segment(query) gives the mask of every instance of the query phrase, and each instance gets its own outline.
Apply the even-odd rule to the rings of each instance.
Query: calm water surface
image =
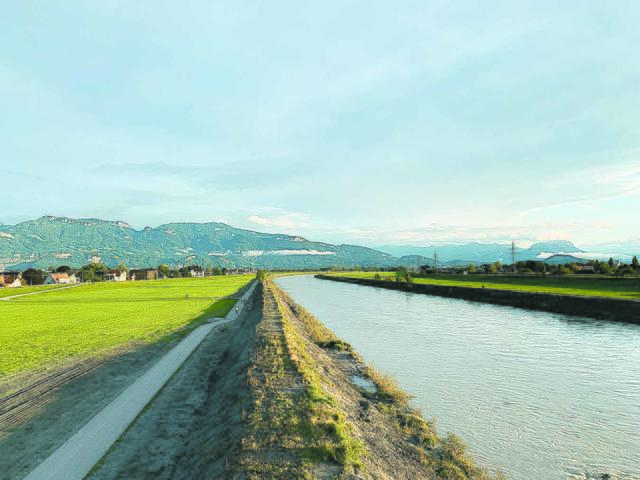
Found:
[[[452,431],[462,436],[479,462],[489,466],[501,466],[511,479],[536,480],[575,478],[602,478],[603,472],[620,479],[640,479],[640,326],[573,318],[559,315],[318,280],[310,276],[281,277],[276,281],[298,301],[381,370],[394,374],[402,386],[415,396],[414,404],[428,416],[436,417],[440,432]]]

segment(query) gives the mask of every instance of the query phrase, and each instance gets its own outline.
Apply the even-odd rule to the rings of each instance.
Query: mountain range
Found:
[[[133,268],[150,267],[165,263],[172,265],[194,265],[233,268],[308,269],[334,267],[377,266],[386,267],[396,265],[399,261],[388,254],[368,248],[354,245],[337,245],[310,241],[299,236],[262,233],[232,227],[222,223],[173,223],[136,230],[124,222],[95,219],[76,219],[64,217],[47,216],[12,226],[0,224],[0,267],[22,270],[31,267],[43,268],[62,265],[77,267],[95,260],[113,266],[123,262]]]
[[[491,263],[498,261],[504,264],[512,264],[512,244],[486,243],[473,242],[466,244],[451,244],[426,246],[398,245],[387,245],[375,248],[391,255],[405,259],[412,258],[415,262],[423,264],[427,263],[433,264],[436,253],[440,265],[461,265]],[[551,263],[561,263],[582,262],[593,260],[605,261],[612,258],[629,264],[634,255],[640,256],[640,242],[632,242],[600,245],[586,249],[579,248],[570,241],[562,240],[556,240],[536,243],[527,248],[515,246],[514,251],[516,261],[536,260]]]
[[[63,265],[78,267],[92,261],[101,261],[112,267],[122,262],[133,268],[149,267],[164,263],[175,266],[192,265],[233,268],[302,269],[409,266],[414,267],[433,263],[435,252],[441,265],[458,265],[498,262],[511,263],[511,245],[472,243],[461,245],[445,245],[420,247],[387,245],[376,249],[355,245],[336,245],[308,240],[299,236],[263,233],[234,227],[221,223],[173,223],[138,230],[121,221],[45,216],[15,225],[0,225],[0,269],[48,268]],[[595,258],[606,259],[610,256],[629,262],[632,255],[640,253],[633,244],[628,248],[616,243],[614,253],[595,253],[578,248],[571,242],[561,240],[534,244],[528,248],[516,248],[516,260],[543,260],[562,263]]]

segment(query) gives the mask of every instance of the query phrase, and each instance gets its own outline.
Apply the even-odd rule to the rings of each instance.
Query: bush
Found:
[[[327,349],[343,351],[348,351],[352,350],[352,346],[348,343],[340,339],[334,339],[327,341],[323,341],[317,342],[317,345],[322,348]]]
[[[268,274],[267,271],[261,269],[257,271],[256,276],[257,280],[261,282],[263,282],[266,278]]]

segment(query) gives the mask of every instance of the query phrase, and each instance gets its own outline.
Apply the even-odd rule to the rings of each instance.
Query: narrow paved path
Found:
[[[35,295],[46,293],[73,288],[80,286],[80,284],[77,284],[68,286],[56,288],[46,289],[34,292],[19,294],[3,297],[0,298],[0,301],[8,301],[12,299],[26,296]]]
[[[83,479],[158,392],[211,331],[236,319],[257,285],[254,283],[237,303],[238,309],[234,308],[225,319],[216,319],[215,323],[211,323],[198,327],[92,419],[27,476],[25,480],[79,480]]]

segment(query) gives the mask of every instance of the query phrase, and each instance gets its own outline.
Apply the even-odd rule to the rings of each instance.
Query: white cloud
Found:
[[[284,229],[287,231],[309,229],[309,216],[303,213],[297,212],[291,212],[278,209],[261,209],[260,214],[253,214],[248,217],[248,221],[253,224],[270,229]]]
[[[601,165],[593,167],[565,172],[558,176],[556,180],[552,182],[553,187],[566,192],[565,196],[569,197],[568,201],[561,203],[570,203],[597,200],[610,197],[628,195],[640,190],[640,150],[633,150],[618,154],[614,154]]]

